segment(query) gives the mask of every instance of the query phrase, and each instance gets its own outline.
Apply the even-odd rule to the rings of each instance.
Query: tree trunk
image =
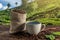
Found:
[[[28,0],[22,0],[22,7],[21,8],[25,10],[26,9],[28,4]]]

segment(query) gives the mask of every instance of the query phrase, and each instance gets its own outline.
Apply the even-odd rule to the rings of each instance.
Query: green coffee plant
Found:
[[[46,37],[47,38],[51,40],[54,40],[55,38],[55,36],[53,35],[45,35]]]

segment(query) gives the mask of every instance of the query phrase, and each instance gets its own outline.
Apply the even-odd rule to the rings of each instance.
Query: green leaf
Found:
[[[55,38],[55,36],[53,35],[45,35],[47,39],[48,37],[50,40],[54,40]]]
[[[60,35],[60,32],[53,32],[52,34],[56,35]]]

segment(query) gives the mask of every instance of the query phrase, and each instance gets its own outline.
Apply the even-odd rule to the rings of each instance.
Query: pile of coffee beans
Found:
[[[27,12],[24,10],[17,9],[19,10],[15,9],[17,10],[13,10],[13,12],[22,13],[20,14],[25,14]]]

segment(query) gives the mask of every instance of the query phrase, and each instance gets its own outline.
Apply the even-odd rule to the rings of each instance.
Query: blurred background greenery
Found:
[[[47,25],[60,25],[60,0],[36,0],[30,3],[27,3],[27,0],[22,0],[22,3],[24,3],[20,6],[15,8],[9,9],[10,5],[9,3],[7,4],[8,8],[6,10],[0,11],[0,25],[9,25],[10,23],[10,14],[12,9],[24,9],[27,13],[27,21],[37,21],[43,23],[45,23]],[[17,7],[18,2],[14,3],[16,4]]]

